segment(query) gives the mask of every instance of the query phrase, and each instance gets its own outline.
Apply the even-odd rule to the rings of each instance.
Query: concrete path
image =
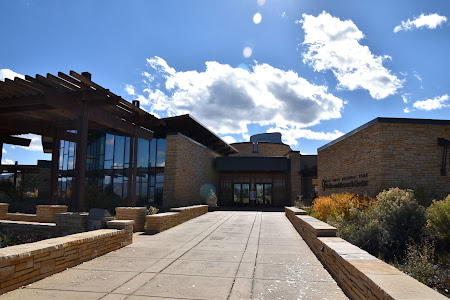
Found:
[[[218,211],[202,216],[159,234],[151,236],[138,235],[131,245],[34,283],[26,287],[3,295],[0,299],[84,299],[213,299],[348,299],[314,255],[283,213],[275,212],[240,212]]]

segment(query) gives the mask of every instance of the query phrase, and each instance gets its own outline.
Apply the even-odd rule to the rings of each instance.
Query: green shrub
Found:
[[[389,260],[403,257],[409,240],[418,241],[426,221],[425,216],[425,209],[417,203],[414,197],[413,191],[396,188],[392,188],[387,191],[384,191],[377,195],[376,205],[370,206],[368,210],[363,211],[351,208],[348,219],[336,219],[337,224],[333,224],[338,228],[338,235],[352,243],[364,249],[373,255]]]
[[[151,206],[147,209],[147,215],[151,215],[156,214],[159,212],[159,209],[155,207]]]
[[[426,229],[427,233],[435,237],[445,250],[450,246],[450,194],[444,200],[438,201],[434,200],[432,204],[426,211],[426,219],[427,217]]]

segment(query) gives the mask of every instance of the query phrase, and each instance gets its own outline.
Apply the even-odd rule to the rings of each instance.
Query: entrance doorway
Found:
[[[250,193],[249,184],[247,183],[238,183],[234,185],[233,191],[234,195],[234,204],[237,204],[242,205],[240,204],[248,205],[250,202]]]
[[[252,189],[254,188],[256,190],[251,190],[251,186],[249,183],[233,183],[233,197],[235,205],[241,205],[248,206],[246,205],[257,206],[270,206],[273,204],[272,197],[272,184],[266,184],[258,183],[253,186]]]
[[[256,184],[256,205],[272,205],[272,184]]]

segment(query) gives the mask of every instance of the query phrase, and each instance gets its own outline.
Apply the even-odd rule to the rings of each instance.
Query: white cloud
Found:
[[[288,18],[286,12],[284,12],[281,14],[281,18],[284,18],[282,19],[287,18]]]
[[[418,72],[414,71],[414,76],[418,81],[422,82],[422,78]]]
[[[410,94],[404,94],[401,96],[404,103],[407,104],[409,101],[409,97],[408,99],[409,95]]]
[[[427,15],[426,15],[422,13],[420,16],[411,21],[410,19],[401,22],[401,25],[399,25],[394,28],[394,32],[396,33],[403,30],[404,31],[409,31],[414,29],[415,28],[421,28],[436,29],[438,25],[439,26],[446,22],[447,22],[447,17],[439,15],[440,14],[435,13]]]
[[[2,148],[2,153],[5,154],[7,153],[6,149]]]
[[[284,142],[290,145],[298,145],[297,139],[302,138],[313,140],[333,140],[338,138],[344,134],[336,129],[332,132],[324,133],[326,132],[316,132],[308,129],[294,128],[270,128],[267,132],[279,132],[282,134],[282,138]]]
[[[317,124],[321,121],[341,117],[341,111],[344,104],[343,100],[327,92],[327,87],[312,84],[293,71],[285,71],[266,64],[255,63],[249,71],[212,61],[206,63],[206,71],[177,71],[171,67],[161,58],[147,59],[152,70],[164,81],[165,92],[150,85],[143,92],[148,95],[137,95],[143,105],[147,105],[150,113],[159,113],[171,116],[188,113],[192,115],[213,131],[221,135],[238,134],[247,134],[247,124],[258,124],[262,126],[271,126],[282,129],[300,129]]]
[[[13,71],[9,69],[0,69],[0,80],[3,81],[7,78],[12,80],[16,77],[19,77],[23,79],[25,78],[24,75],[22,75]]]
[[[308,64],[313,67],[315,71],[320,71],[331,70],[336,77],[339,83],[338,88],[353,90],[360,89],[364,89],[368,90],[372,98],[378,99],[382,99],[394,94],[402,87],[403,81],[398,78],[383,66],[383,61],[387,59],[392,59],[388,56],[377,56],[371,53],[370,49],[366,46],[361,45],[359,41],[365,36],[351,20],[342,21],[338,18],[333,16],[323,11],[319,16],[315,17],[304,13],[300,22],[305,32],[305,38],[303,44],[308,46],[307,51],[303,53],[303,62]]]
[[[249,142],[250,140],[250,136],[247,134],[242,134],[242,136],[244,140],[245,141]]]
[[[223,141],[224,139],[224,141],[229,144],[237,142],[236,141],[236,139],[234,137],[230,136],[223,136],[225,137],[221,137]]]
[[[41,140],[41,136],[33,134],[23,134],[21,135],[15,135],[18,137],[24,138],[31,139],[31,142],[29,146],[28,147],[20,146],[18,146],[26,150],[33,151],[39,151],[43,152],[42,144]]]
[[[408,108],[404,108],[403,112],[406,113],[410,113],[410,109]]]
[[[449,98],[449,97],[446,93],[445,95],[438,97],[433,98],[431,99],[416,101],[413,105],[413,107],[418,109],[421,110],[425,110],[427,111],[439,109],[447,107],[450,107],[450,105],[445,103]]]
[[[125,88],[125,92],[130,95],[135,95],[135,91],[134,86],[130,84],[126,84]]]
[[[12,165],[16,163],[12,160],[8,159],[3,159],[2,157],[1,164],[4,165]]]

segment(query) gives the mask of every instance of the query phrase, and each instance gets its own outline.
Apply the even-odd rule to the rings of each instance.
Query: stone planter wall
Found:
[[[286,207],[285,211],[288,218],[315,254],[350,298],[355,299],[447,299],[447,298],[397,269],[371,255],[367,252],[350,243],[336,236],[336,229],[328,224],[307,215],[296,215],[297,209]]]
[[[64,237],[49,239],[33,243],[26,244],[8,247],[0,249],[0,294],[10,291],[19,287],[33,282],[81,263],[115,250],[132,243],[133,221],[110,221],[107,225],[111,228],[115,228],[120,229],[104,229],[76,234]]]
[[[196,205],[194,206],[185,207],[177,208],[172,208],[169,212],[151,215],[146,216],[146,234],[155,234],[173,227],[199,216],[208,212],[208,205]]]

